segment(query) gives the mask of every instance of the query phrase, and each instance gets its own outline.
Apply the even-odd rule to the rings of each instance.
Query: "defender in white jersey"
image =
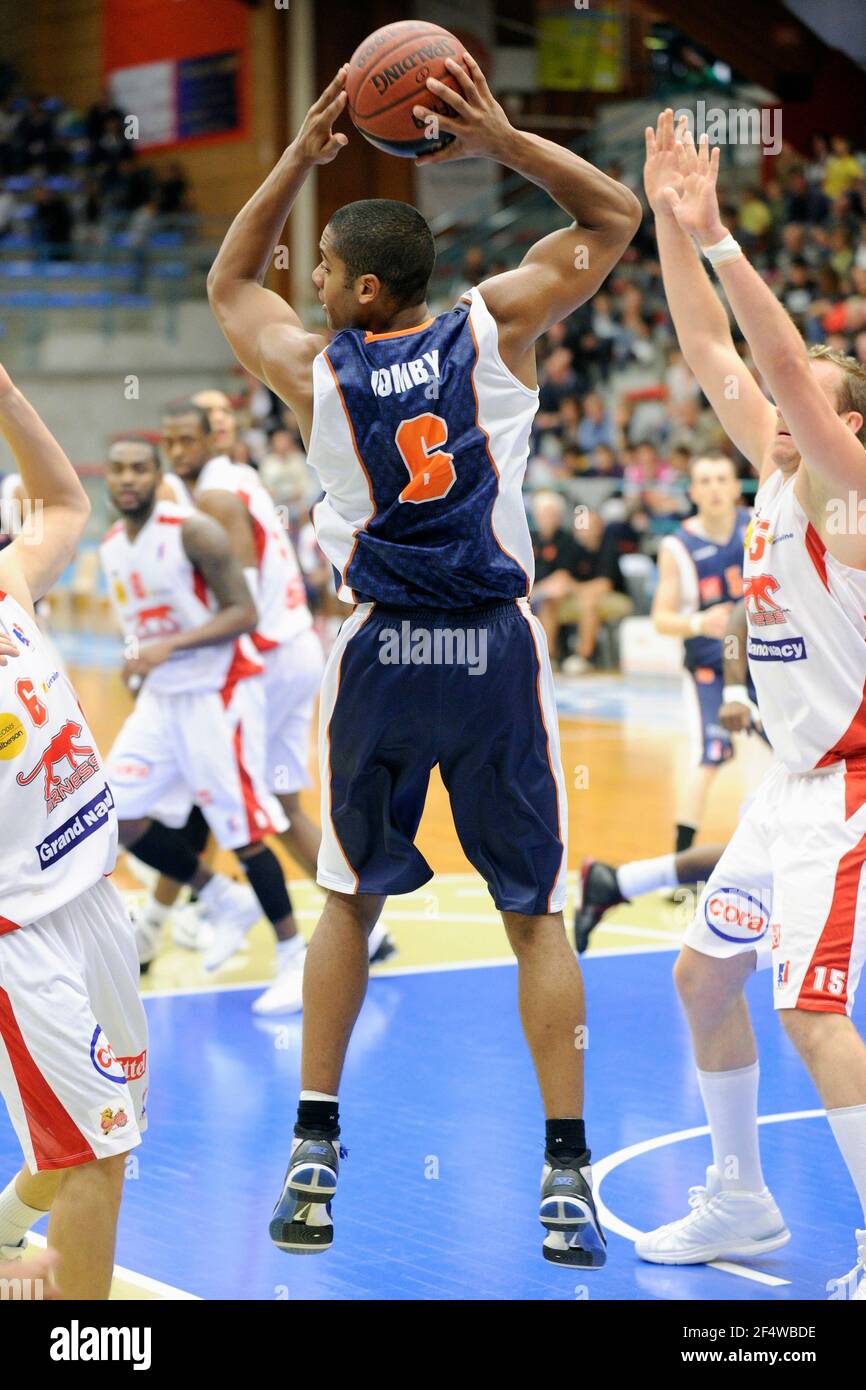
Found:
[[[149,444],[129,439],[112,445],[107,468],[108,492],[123,518],[102,543],[101,559],[125,638],[127,671],[145,677],[135,707],[117,738],[109,763],[117,797],[122,841],[132,853],[164,874],[195,888],[213,926],[214,940],[204,959],[212,970],[226,959],[226,942],[237,943],[262,913],[269,919],[280,942],[291,939],[293,924],[282,870],[264,838],[286,826],[278,801],[266,789],[264,774],[264,695],[260,661],[242,634],[254,628],[258,613],[224,529],[206,515],[157,500],[160,475],[158,454]],[[254,891],[237,904],[238,888],[208,870],[179,829],[193,800],[200,807],[221,848],[234,850]],[[174,827],[167,827],[154,815],[157,808],[175,799],[178,788],[186,798]]]
[[[21,535],[0,556],[0,794],[3,810],[0,844],[0,1088],[25,1155],[25,1168],[0,1194],[0,1259],[20,1256],[30,1227],[50,1208],[49,1241],[59,1252],[57,1277],[64,1299],[105,1299],[111,1283],[115,1229],[123,1182],[125,1153],[140,1143],[148,1082],[147,1026],[138,991],[138,966],[131,923],[109,879],[116,857],[117,829],[113,795],[94,739],[74,693],[35,621],[34,606],[71,560],[89,514],[87,496],[58,444],[0,367],[0,430],[18,460],[25,495],[40,503],[40,541]]]
[[[366,985],[365,939],[390,892],[411,892],[433,874],[414,842],[432,767],[439,763],[463,846],[486,880],[518,958],[522,1015],[548,1117],[540,1213],[547,1260],[588,1269],[604,1264],[604,1241],[594,1208],[582,1110],[581,1054],[572,1043],[583,1018],[580,973],[563,926],[567,812],[552,681],[543,633],[528,609],[533,557],[521,492],[537,396],[534,348],[537,338],[595,291],[622,253],[640,220],[639,203],[629,191],[554,143],[512,129],[473,58],[448,62],[457,92],[430,78],[427,86],[444,103],[439,123],[447,143],[433,158],[474,155],[496,158],[541,186],[579,223],[543,239],[515,271],[494,277],[437,316],[425,304],[436,251],[429,228],[414,207],[380,198],[339,208],[323,233],[314,281],[332,333],[307,332],[292,309],[260,284],[287,216],[313,165],[332,161],[349,139],[332,128],[346,107],[346,65],[310,110],[295,141],[233,223],[209,277],[210,301],[240,361],[291,405],[326,494],[315,510],[319,542],[339,573],[340,593],[357,603],[331,652],[323,683],[320,742],[324,829],[318,876],[329,895],[306,962],[303,1081],[292,1155],[270,1234],[284,1251],[327,1250],[332,1238],[330,1204],[337,1184],[339,1123],[337,1093],[345,1052]]]
[[[732,439],[759,471],[760,484],[743,567],[749,666],[764,726],[778,756],[709,880],[676,968],[677,985],[690,1020],[713,1147],[713,1163],[687,1217],[641,1236],[636,1247],[642,1258],[661,1263],[695,1263],[733,1256],[757,1256],[781,1247],[791,1237],[762,1177],[757,1128],[757,1056],[742,986],[755,967],[761,942],[770,939],[775,1002],[786,1030],[811,1073],[866,1216],[866,1048],[849,1017],[866,952],[866,895],[862,881],[866,842],[866,541],[851,519],[866,491],[866,372],[857,361],[823,349],[807,350],[783,308],[721,223],[716,189],[719,149],[710,157],[705,136],[698,152],[685,127],[675,132],[671,111],[647,135],[646,189],[655,214],[666,291],[683,352]],[[726,317],[696,256],[692,236],[705,249],[776,407],[764,397],[735,351]],[[858,1264],[836,1287],[836,1296],[866,1300],[866,1229],[857,1232]]]
[[[321,834],[300,806],[300,789],[308,785],[308,763],[312,715],[321,680],[323,662],[321,645],[313,627],[295,551],[279,520],[274,504],[252,467],[234,464],[225,454],[214,455],[209,416],[203,408],[183,401],[165,411],[163,422],[163,451],[193,491],[197,506],[221,522],[226,529],[258,601],[259,619],[252,640],[264,664],[266,776],[289,822],[280,838],[291,855],[314,878]],[[277,980],[254,1006],[259,1013],[295,1012],[300,1010],[304,943],[295,926],[279,949]],[[379,927],[369,941],[369,959],[378,963],[396,950],[383,925]]]

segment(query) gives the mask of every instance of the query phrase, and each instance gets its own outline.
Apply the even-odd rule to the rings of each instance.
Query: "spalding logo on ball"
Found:
[[[457,92],[458,82],[445,66],[446,58],[461,62],[464,47],[454,35],[438,25],[423,20],[407,20],[383,27],[371,34],[352,55],[346,86],[350,116],[355,126],[372,144],[391,154],[412,158],[441,149],[455,138],[446,132],[435,133],[435,122],[422,120],[413,114],[413,106],[425,106],[434,114],[454,115],[454,111],[426,87],[427,78],[433,77]]]

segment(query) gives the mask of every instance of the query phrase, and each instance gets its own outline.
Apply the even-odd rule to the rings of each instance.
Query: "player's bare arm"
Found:
[[[136,657],[127,661],[128,674],[143,676],[172,657],[176,652],[222,644],[253,630],[258,620],[258,612],[240,564],[233,553],[231,543],[225,529],[210,517],[196,514],[184,520],[182,531],[183,547],[188,559],[202,575],[218,603],[219,611],[210,619],[198,627],[144,644]]]
[[[724,603],[690,615],[681,613],[682,597],[679,570],[675,557],[663,546],[658,558],[659,577],[654,597],[651,616],[654,626],[659,633],[684,639],[696,636],[721,637],[725,629],[730,606]]]
[[[5,369],[0,365],[0,430],[15,458],[25,497],[39,502],[41,535],[37,544],[35,534],[20,536],[0,554],[0,588],[9,593],[28,610],[52,587],[74,556],[90,513],[90,504],[85,491],[69,459],[23,394],[15,387]]]
[[[828,503],[835,498],[847,499],[849,493],[859,494],[863,486],[865,449],[856,436],[865,421],[856,410],[838,414],[834,403],[836,384],[834,372],[819,375],[810,363],[805,344],[786,310],[741,251],[735,249],[730,259],[718,266],[719,276],[733,312],[803,461],[795,484],[800,501],[827,546],[842,562],[861,567],[866,563],[866,542],[859,532],[839,534],[828,526]],[[681,227],[696,237],[703,248],[715,245],[731,233],[722,223],[717,194],[719,147],[710,152],[704,135],[695,167],[687,172],[681,192],[671,189],[667,197]]]
[[[227,534],[232,552],[244,570],[252,570],[258,567],[250,515],[238,496],[226,490],[209,489],[196,498],[197,509],[218,523]]]
[[[749,696],[747,685],[748,672],[747,653],[748,630],[745,603],[741,599],[731,609],[722,645],[724,692],[719,714],[719,722],[730,733],[749,732],[761,726],[756,706]]]
[[[348,142],[347,136],[332,129],[346,107],[345,64],[309,111],[301,128],[265,181],[232,222],[208,277],[208,299],[225,335],[239,361],[260,380],[268,382],[295,411],[306,439],[311,425],[312,360],[330,339],[328,334],[308,332],[291,306],[279,295],[265,288],[263,283],[272,262],[273,253],[289,213],[309,173],[316,165],[330,163]]]
[[[685,173],[696,165],[698,156],[684,117],[676,128],[671,108],[660,113],[655,130],[646,127],[645,194],[654,214],[658,249],[666,297],[681,350],[726,433],[763,479],[773,466],[765,457],[776,430],[776,411],[760,389],[735,347],[727,314],[691,236],[678,223],[665,190],[682,190]]]
[[[436,116],[441,130],[454,136],[454,141],[439,152],[423,156],[418,163],[437,163],[469,157],[491,157],[540,187],[574,219],[572,227],[547,235],[530,250],[519,267],[484,282],[479,289],[499,325],[500,349],[506,365],[528,385],[535,385],[534,343],[544,332],[570,314],[595,293],[624,252],[641,221],[640,203],[631,191],[567,149],[535,135],[515,129],[492,94],[482,70],[470,54],[464,53],[465,67],[448,59],[448,69],[459,82],[463,93],[456,93],[434,78],[427,79],[429,90],[452,106],[455,116]],[[430,116],[426,108],[416,107],[415,114],[421,119]]]

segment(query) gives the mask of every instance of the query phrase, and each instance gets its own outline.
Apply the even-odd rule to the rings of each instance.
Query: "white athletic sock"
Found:
[[[863,1209],[864,1219],[864,1227],[866,1227],[866,1105],[861,1105],[827,1111],[827,1117],[839,1148],[849,1171]]]
[[[277,940],[276,948],[277,967],[278,971],[284,967],[287,962],[303,955],[306,948],[306,942],[304,937],[300,933],[287,940]]]
[[[765,1184],[761,1166],[757,1118],[759,1063],[747,1067],[723,1072],[696,1072],[711,1134],[714,1165],[718,1171],[721,1189],[755,1192],[763,1191]]]
[[[17,1196],[14,1178],[0,1194],[0,1245],[14,1246],[20,1243],[34,1224],[42,1217],[46,1215],[44,1211],[30,1207]]]
[[[336,1103],[338,1099],[337,1095],[332,1095],[311,1090],[305,1090],[300,1093],[300,1101],[322,1101]]]
[[[619,889],[625,899],[630,899],[654,891],[678,886],[674,854],[667,854],[656,858],[636,861],[621,866],[615,871]]]

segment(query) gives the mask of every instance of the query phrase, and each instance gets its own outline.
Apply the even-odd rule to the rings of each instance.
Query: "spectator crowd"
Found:
[[[63,261],[88,252],[98,254],[108,246],[112,234],[121,233],[125,245],[134,249],[144,245],[152,229],[173,227],[189,208],[189,189],[181,164],[172,161],[160,174],[138,156],[131,121],[105,94],[85,111],[74,111],[57,98],[18,94],[13,90],[0,97],[0,249],[12,239],[15,248],[45,260]]]

